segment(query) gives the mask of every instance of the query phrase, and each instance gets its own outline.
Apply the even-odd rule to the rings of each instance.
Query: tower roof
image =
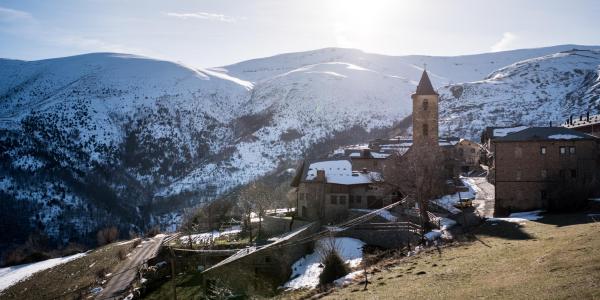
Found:
[[[430,80],[426,71],[427,70],[424,70],[416,90],[415,95],[438,95],[436,91],[434,90]]]

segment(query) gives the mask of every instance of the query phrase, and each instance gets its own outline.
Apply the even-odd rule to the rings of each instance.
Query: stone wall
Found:
[[[598,179],[598,158],[597,142],[588,140],[570,140],[568,141],[535,141],[513,142],[494,142],[495,154],[495,189],[496,193],[495,208],[495,213],[499,215],[506,214],[512,211],[518,211],[529,210],[547,207],[548,199],[553,196],[550,192],[553,187],[565,184],[586,184]],[[565,153],[560,154],[560,147],[565,147]],[[575,153],[570,153],[570,147],[575,147]]]
[[[283,234],[297,229],[310,223],[311,222],[297,219],[292,220],[292,217],[263,216],[262,227],[263,233],[267,236],[274,236]]]
[[[291,268],[292,264],[306,254],[312,251],[313,246],[313,242],[293,245],[289,246],[284,246],[283,239],[278,242],[256,249],[243,250],[248,252],[247,254],[243,252],[236,254],[236,259],[229,259],[207,270],[203,274],[203,281],[206,288],[213,284],[221,284],[240,294],[269,296],[274,294],[277,288],[288,280],[292,272]],[[319,227],[319,223],[312,223],[289,234],[285,241],[291,242],[299,240],[318,231]]]

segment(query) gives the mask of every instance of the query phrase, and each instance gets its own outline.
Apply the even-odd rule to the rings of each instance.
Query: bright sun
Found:
[[[386,10],[394,5],[389,1],[371,1],[349,0],[332,0],[327,2],[334,27],[333,29],[336,40],[337,46],[344,47],[356,47],[373,42],[373,37],[377,31],[382,25],[382,17],[386,14]]]

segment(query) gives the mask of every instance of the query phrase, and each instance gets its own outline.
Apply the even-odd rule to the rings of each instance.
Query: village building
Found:
[[[401,195],[409,193],[414,187],[410,184],[403,184],[402,180],[411,181],[411,161],[416,162],[423,167],[430,167],[443,173],[445,179],[457,178],[460,167],[475,168],[478,163],[479,147],[476,143],[461,140],[457,138],[440,138],[438,120],[438,96],[433,87],[425,70],[415,92],[412,96],[413,104],[413,137],[397,137],[389,139],[378,139],[366,145],[359,145],[337,150],[326,160],[306,162],[297,170],[297,174],[292,184],[296,188],[297,202],[297,217],[304,220],[315,221],[319,220],[327,224],[346,219],[351,209],[377,209],[398,200]],[[383,174],[392,170],[388,181],[384,180]],[[460,156],[461,151],[466,154]]]
[[[461,172],[466,173],[479,169],[480,169],[480,161],[482,149],[481,145],[477,143],[465,139],[461,139],[456,145],[456,149],[457,165],[460,169]]]
[[[297,217],[303,220],[320,221],[326,224],[343,221],[348,217],[350,209],[376,209],[393,202],[392,197],[387,197],[388,191],[383,180],[381,173],[365,170],[353,171],[352,163],[347,159],[336,159],[311,162],[302,166],[299,170],[297,176],[292,185],[296,187],[297,199]]]
[[[573,120],[572,116],[563,126],[563,127],[572,129],[592,135],[596,137],[600,138],[600,115],[590,116],[589,111],[585,116],[581,116],[577,119]]]
[[[562,127],[531,127],[519,130],[511,129],[493,136],[490,140],[493,160],[490,171],[494,173],[495,195],[495,214],[502,215],[515,211],[520,211],[567,206],[569,201],[576,201],[571,197],[565,197],[564,192],[593,192],[592,189],[600,187],[598,171],[600,167],[598,157],[598,139],[585,133]]]

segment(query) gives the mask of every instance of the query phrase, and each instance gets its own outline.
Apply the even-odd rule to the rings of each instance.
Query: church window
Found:
[[[426,111],[428,110],[428,99],[424,99],[423,104],[423,110]]]
[[[422,129],[423,136],[427,137],[428,135],[428,126],[427,124],[423,124]]]

